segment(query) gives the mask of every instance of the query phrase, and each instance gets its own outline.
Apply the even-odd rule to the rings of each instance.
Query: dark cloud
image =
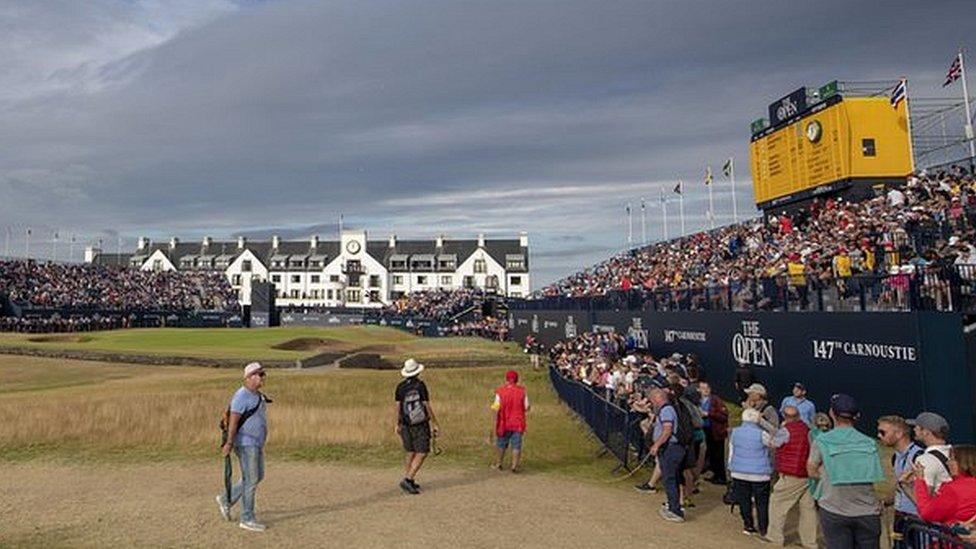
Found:
[[[5,25],[7,76],[0,76],[0,110],[5,116],[0,135],[0,224],[62,226],[88,236],[109,225],[126,236],[265,234],[333,234],[338,215],[381,234],[509,234],[528,229],[536,252],[534,283],[542,283],[627,245],[623,204],[647,196],[648,238],[663,237],[658,195],[679,177],[687,181],[686,229],[702,227],[705,195],[699,182],[706,162],[716,169],[730,153],[738,159],[740,213],[751,213],[746,129],[770,101],[803,84],[819,85],[833,79],[892,79],[908,74],[916,94],[938,95],[941,75],[957,45],[971,39],[972,2],[828,1],[814,3],[752,2],[371,2],[183,2],[172,4],[103,1],[86,10],[79,4],[36,4]],[[726,185],[715,189],[719,222],[729,220],[729,193]],[[564,244],[585,236],[587,244],[570,253]],[[672,236],[678,228],[676,202],[669,207]]]

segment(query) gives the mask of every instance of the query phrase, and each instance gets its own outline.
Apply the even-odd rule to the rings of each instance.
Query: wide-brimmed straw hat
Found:
[[[400,372],[402,376],[406,378],[413,377],[421,373],[424,369],[424,365],[418,362],[415,359],[411,358],[404,362],[404,365]]]

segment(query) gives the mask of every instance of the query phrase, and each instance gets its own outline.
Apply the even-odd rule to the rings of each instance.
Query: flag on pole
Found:
[[[893,89],[891,93],[890,100],[891,106],[896,109],[900,103],[906,98],[907,90],[907,80],[903,77]]]
[[[631,207],[630,203],[627,203],[626,208],[625,207],[626,214],[630,215],[631,211]]]
[[[729,157],[726,162],[723,166],[723,174],[726,179],[730,178],[732,170],[733,165],[733,161],[732,157]]]
[[[957,53],[947,73],[946,78],[942,86],[945,87],[953,83],[960,78],[962,72],[961,55]]]
[[[641,197],[641,209],[642,213],[646,208],[645,201],[644,197]]]
[[[707,165],[705,174],[704,183],[707,186],[711,185],[713,178],[712,171],[710,166],[708,166]]]
[[[675,186],[673,190],[673,192],[679,195],[683,194],[682,183],[680,180]]]

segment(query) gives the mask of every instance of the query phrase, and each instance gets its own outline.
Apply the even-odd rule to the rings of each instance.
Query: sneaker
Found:
[[[773,543],[773,541],[765,535],[761,534],[756,538],[760,541],[766,543]]]
[[[219,511],[224,520],[231,521],[230,512],[230,507],[224,503],[223,497],[219,495],[215,497],[219,507]]]
[[[755,535],[759,532],[753,527],[745,527],[742,532],[744,535],[751,536]]]
[[[417,491],[421,491],[421,486],[413,479],[406,479]]]
[[[669,510],[669,505],[667,501],[663,501],[660,506],[663,509]],[[680,508],[680,509],[683,513],[685,510],[684,503]]]
[[[404,478],[399,484],[399,486],[404,492],[412,495],[416,495],[420,493],[418,488],[415,487],[408,479]]]
[[[239,528],[254,532],[263,532],[266,530],[266,526],[262,524],[255,521],[249,521],[245,522],[239,522]]]
[[[659,515],[665,520],[670,522],[681,523],[685,522],[685,519],[679,515],[676,514],[665,508],[663,508],[659,511]]]
[[[645,483],[634,486],[634,489],[639,492],[648,493],[656,493],[657,489],[653,486],[646,482]]]

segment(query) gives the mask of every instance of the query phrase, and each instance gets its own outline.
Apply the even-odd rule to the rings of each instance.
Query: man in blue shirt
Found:
[[[813,419],[816,413],[816,408],[813,402],[806,398],[807,391],[802,383],[798,382],[793,384],[792,395],[784,398],[779,409],[781,416],[784,409],[788,406],[794,406],[798,411],[801,419],[810,429],[814,428]]]
[[[227,443],[222,448],[222,455],[226,457],[233,450],[239,458],[241,470],[241,481],[232,487],[229,503],[224,494],[217,496],[220,513],[226,520],[230,520],[230,509],[240,499],[242,507],[239,525],[242,529],[258,532],[263,532],[267,528],[257,521],[254,513],[256,486],[264,477],[264,463],[263,448],[267,435],[267,426],[266,403],[270,401],[259,391],[263,386],[266,375],[261,364],[254,362],[245,366],[243,386],[237,390],[231,401]]]
[[[918,510],[912,498],[914,494],[914,486],[911,481],[914,470],[913,464],[916,458],[924,453],[924,449],[911,440],[911,428],[901,416],[891,415],[878,418],[877,436],[881,443],[893,449],[892,465],[895,482],[895,494],[887,497],[883,501],[885,507],[894,507],[894,517],[891,535],[893,548],[906,547],[902,537],[903,525],[906,518],[918,516]]]
[[[677,411],[669,399],[668,395],[663,389],[651,389],[649,398],[657,411],[652,431],[653,443],[649,452],[656,457],[660,466],[662,479],[667,496],[668,504],[667,508],[662,508],[660,514],[664,519],[673,522],[684,522],[684,514],[681,508],[679,488],[681,469],[685,456],[686,449],[679,442],[677,436],[679,427]]]

